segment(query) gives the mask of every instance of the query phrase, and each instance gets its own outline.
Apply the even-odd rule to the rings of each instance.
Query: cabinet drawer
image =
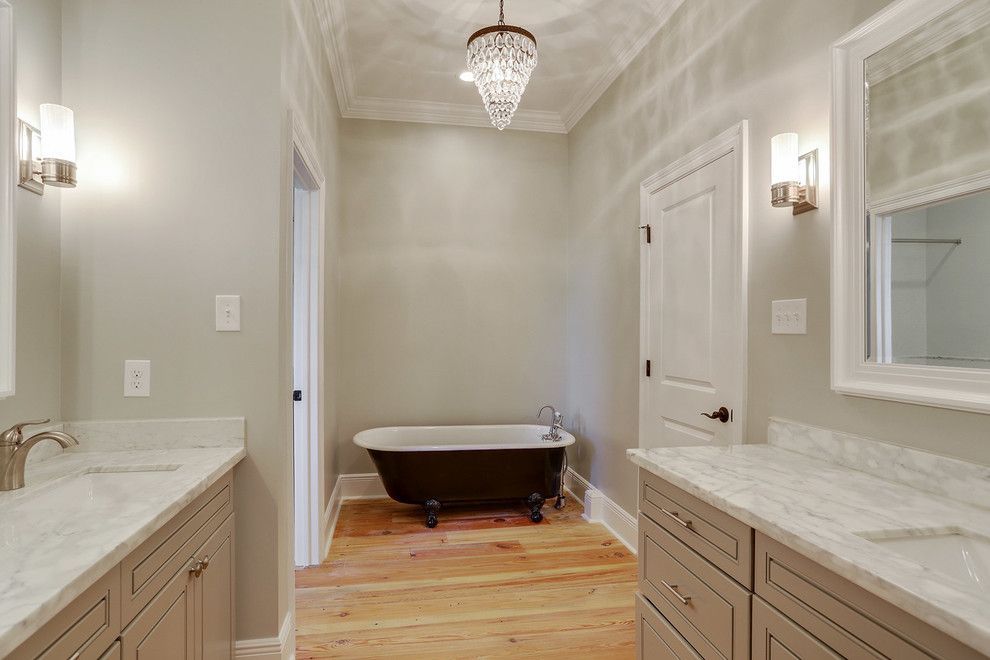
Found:
[[[642,512],[747,588],[752,588],[753,529],[645,470],[641,470],[639,507]]]
[[[166,524],[121,562],[122,612],[122,623],[125,627],[170,580],[180,570],[184,571],[194,553],[232,512],[232,484],[231,475],[227,474],[202,495]]]
[[[750,593],[744,589],[667,531],[641,514],[639,521],[639,589],[658,610],[699,653],[704,658],[740,659],[748,657],[750,644]]]
[[[752,660],[841,660],[840,656],[835,653],[794,623],[782,615],[757,597],[753,598],[753,637]]]
[[[701,656],[684,639],[657,611],[641,594],[636,594],[636,616],[637,660],[664,660],[672,658],[676,660],[702,660]]]
[[[968,647],[763,534],[756,534],[755,592],[769,604],[846,658],[890,658],[896,660],[916,660],[932,658],[951,658],[955,660],[974,660],[985,657]]]
[[[114,568],[59,613],[13,653],[11,658],[16,660],[42,658],[46,660],[60,660],[73,657],[81,660],[98,659],[114,641],[121,629],[120,612],[120,576],[118,566]]]

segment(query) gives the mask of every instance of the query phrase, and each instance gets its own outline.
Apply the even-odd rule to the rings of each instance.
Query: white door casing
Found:
[[[644,232],[641,253],[641,310],[640,447],[739,444],[745,437],[747,326],[747,123],[742,122],[643,182],[641,189],[641,225],[650,227]],[[731,412],[727,423],[701,416],[724,406]]]
[[[302,400],[293,404],[294,559],[297,566],[307,566],[322,562],[323,533],[324,471],[327,458],[324,449],[325,426],[324,321],[325,255],[325,178],[320,167],[315,144],[298,111],[291,111],[292,140],[293,247],[292,326],[293,389],[302,391]]]

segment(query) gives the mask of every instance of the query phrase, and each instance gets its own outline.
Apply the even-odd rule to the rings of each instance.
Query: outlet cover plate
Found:
[[[240,295],[216,295],[216,331],[221,332],[235,332],[240,331]]]
[[[150,387],[151,383],[151,364],[150,360],[125,360],[124,367],[124,397],[150,397],[151,393]]]
[[[772,334],[807,335],[807,299],[792,299],[790,300],[778,300],[772,301]]]

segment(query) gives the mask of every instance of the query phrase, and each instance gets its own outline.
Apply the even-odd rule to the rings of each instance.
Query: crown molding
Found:
[[[482,106],[413,100],[360,97],[351,97],[348,103],[348,108],[341,113],[344,118],[413,122],[418,123],[449,124],[472,127],[492,127],[491,119]],[[524,130],[566,134],[566,128],[558,113],[541,111],[522,110],[515,112],[509,129]]]
[[[620,48],[613,63],[602,77],[592,82],[585,92],[577,95],[574,101],[561,114],[567,133],[571,130],[591,108],[667,22],[678,8],[683,4],[684,0],[661,0],[653,23],[643,23],[644,30],[638,37],[625,43],[624,48],[614,40],[609,49]]]
[[[354,70],[346,43],[347,19],[339,0],[310,0],[318,17],[341,117],[346,118],[458,125],[473,127],[491,127],[490,117],[481,106],[440,102],[359,96],[354,91]],[[558,133],[568,133],[663,26],[684,0],[658,0],[655,22],[645,22],[642,33],[630,41],[615,39],[609,48],[618,51],[614,62],[600,78],[589,81],[588,88],[576,95],[573,101],[560,113],[552,111],[518,110],[508,129]]]

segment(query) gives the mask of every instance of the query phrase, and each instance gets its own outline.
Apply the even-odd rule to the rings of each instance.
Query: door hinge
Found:
[[[292,394],[292,399],[294,402],[298,402],[302,401],[302,390],[294,390]]]
[[[645,229],[646,231],[646,243],[649,244],[651,243],[651,227],[650,223],[639,227],[641,229]]]
[[[651,360],[647,360],[646,363],[646,377],[650,377],[651,375]]]

